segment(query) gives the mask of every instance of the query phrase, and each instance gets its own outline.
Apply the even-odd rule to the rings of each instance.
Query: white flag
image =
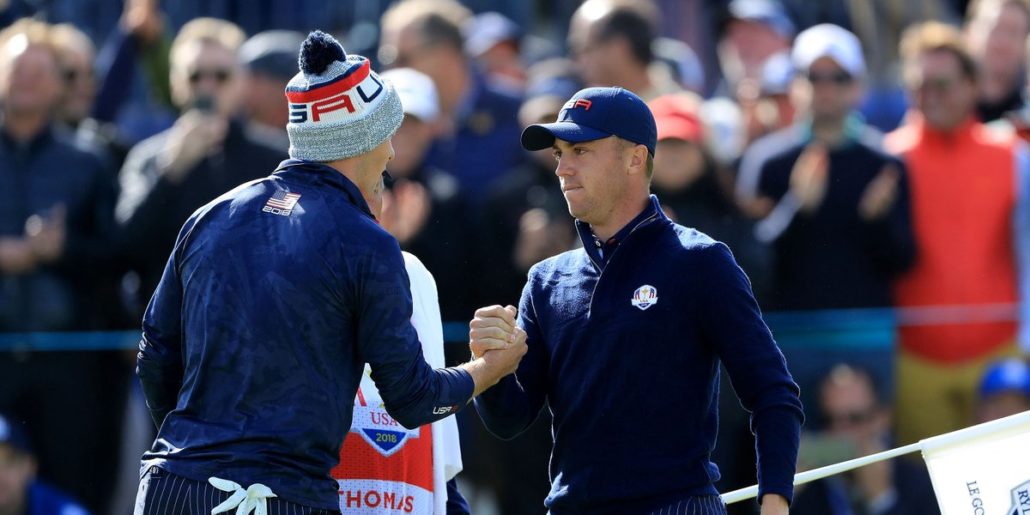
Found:
[[[942,515],[1030,515],[1030,411],[925,440],[919,443],[930,474]]]

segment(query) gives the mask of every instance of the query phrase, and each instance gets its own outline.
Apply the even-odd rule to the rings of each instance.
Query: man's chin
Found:
[[[569,214],[574,218],[582,221],[584,217],[588,214],[585,209],[581,206],[573,204],[567,201],[567,205]]]

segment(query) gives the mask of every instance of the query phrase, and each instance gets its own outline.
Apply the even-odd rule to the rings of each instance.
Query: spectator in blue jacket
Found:
[[[505,172],[522,162],[522,153],[517,143],[519,129],[516,116],[522,101],[518,96],[492,83],[465,53],[463,31],[472,14],[455,0],[415,0],[395,3],[382,17],[382,35],[379,53],[384,63],[397,67],[409,67],[428,75],[434,82],[440,98],[441,121],[438,125],[438,135],[429,152],[428,164],[452,174],[458,179],[462,198],[477,208],[482,207],[484,195],[490,186]]]
[[[98,302],[97,291],[110,276],[103,268],[110,262],[114,184],[96,156],[76,146],[54,127],[53,115],[63,88],[56,50],[51,43],[51,27],[43,22],[25,19],[0,32],[0,222],[0,332],[42,332],[104,329],[111,303]],[[112,484],[115,462],[110,456],[117,451],[117,422],[127,381],[125,363],[119,354],[103,352],[0,352],[0,410],[8,410],[27,422],[27,430],[37,446],[40,476],[82,499],[92,511],[101,511]]]
[[[470,330],[473,361],[458,367],[434,370],[424,361],[417,333],[411,324],[412,300],[399,245],[375,220],[381,211],[385,165],[394,154],[390,139],[404,119],[400,101],[392,85],[372,72],[367,58],[347,54],[335,39],[317,30],[303,44],[299,61],[302,68],[285,90],[290,107],[290,157],[270,176],[241,185],[198,209],[184,224],[145,316],[137,368],[154,422],[160,429],[152,448],[144,454],[136,515],[176,513],[186,500],[201,503],[200,512],[220,513],[238,507],[238,513],[299,510],[304,513],[339,513],[338,485],[329,472],[339,462],[339,448],[350,426],[354,399],[366,362],[392,422],[411,429],[456,413],[479,393],[512,372],[526,350],[524,332],[514,328],[514,307],[479,309]]]
[[[88,515],[88,511],[62,492],[36,478],[37,460],[26,435],[18,423],[0,413],[0,515]]]
[[[622,88],[590,88],[579,91],[564,105],[555,123],[531,125],[523,132],[522,143],[527,150],[553,149],[560,185],[584,246],[534,264],[520,302],[519,325],[526,331],[529,351],[513,375],[475,401],[486,427],[502,438],[515,437],[534,421],[546,401],[553,415],[552,488],[545,502],[551,513],[683,513],[726,514],[714,484],[720,473],[710,459],[718,428],[718,362],[723,361],[743,406],[749,410],[757,443],[760,500],[763,515],[786,514],[791,497],[802,411],[797,388],[755,302],[747,277],[733,259],[728,247],[695,230],[676,225],[662,212],[657,198],[649,193],[656,142],[656,122],[642,99]]]

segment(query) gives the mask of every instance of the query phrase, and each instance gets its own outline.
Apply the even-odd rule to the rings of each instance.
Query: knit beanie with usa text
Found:
[[[402,103],[392,85],[382,79],[373,71],[367,58],[355,55],[347,55],[338,41],[324,32],[314,31],[308,35],[301,48],[298,61],[300,72],[291,79],[285,91],[291,113],[287,127],[290,143],[289,154],[291,158],[319,162],[328,162],[355,156],[371,151],[391,137],[399,127],[403,119]]]

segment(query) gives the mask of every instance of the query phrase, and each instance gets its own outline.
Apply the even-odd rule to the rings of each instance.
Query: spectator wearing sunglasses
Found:
[[[764,300],[770,309],[797,310],[870,308],[891,306],[891,281],[912,262],[914,250],[906,174],[903,164],[881,149],[882,135],[854,115],[865,88],[866,67],[858,38],[841,27],[823,23],[800,33],[790,54],[796,70],[792,93],[800,121],[791,127],[759,139],[748,148],[740,164],[736,194],[746,212],[758,219],[755,236],[772,247],[773,261],[769,298]],[[870,369],[878,384],[885,384],[887,393],[892,391],[894,322],[886,318],[869,324],[869,331],[862,334],[839,332],[824,335],[815,348],[785,334],[777,335],[801,389],[805,406],[817,404],[805,392],[815,392],[815,383],[835,362],[853,359],[854,349],[841,344],[860,338],[865,346],[860,363]]]
[[[263,176],[285,157],[285,152],[257,141],[244,130],[244,124],[237,115],[243,82],[237,53],[246,36],[232,23],[211,18],[198,18],[184,25],[172,43],[170,80],[173,100],[183,112],[171,128],[140,143],[131,150],[120,175],[121,193],[116,210],[116,217],[121,226],[122,247],[129,265],[138,276],[137,286],[130,293],[133,299],[148,299],[160,277],[179,228],[195,209],[239,184]],[[139,302],[134,307],[141,313],[143,308]]]
[[[52,40],[60,59],[60,72],[63,85],[63,92],[56,111],[56,120],[61,129],[72,134],[76,143],[97,154],[107,161],[113,177],[122,164],[130,146],[117,136],[115,126],[94,117],[94,106],[98,97],[99,81],[94,69],[97,54],[95,45],[87,35],[72,24],[64,23],[52,26]],[[127,95],[123,91],[120,97],[124,100]]]
[[[901,42],[905,83],[914,104],[905,125],[888,136],[887,147],[904,159],[911,174],[913,216],[919,254],[913,269],[898,279],[895,290],[897,303],[903,307],[924,309],[936,306],[960,306],[949,313],[945,324],[907,326],[900,331],[898,370],[898,434],[902,444],[963,427],[974,417],[977,385],[985,369],[993,361],[1019,352],[1017,342],[1030,351],[1030,158],[1025,144],[1010,134],[999,134],[976,120],[978,82],[977,65],[957,29],[940,23],[926,23],[909,28]],[[982,309],[994,305],[1014,308],[1003,317],[984,318]]]
[[[884,399],[867,371],[840,363],[820,383],[818,391],[822,425],[819,431],[802,436],[798,468],[814,468],[887,450],[892,445],[891,426],[891,407]],[[921,462],[893,459],[872,464],[841,474],[798,487],[791,510],[792,515],[928,515],[939,513],[929,476]]]
[[[89,116],[97,91],[97,84],[93,68],[96,55],[96,49],[91,39],[71,24],[60,24],[53,27],[54,42],[59,52],[62,78],[64,82],[64,93],[60,102],[57,115],[60,121],[72,128],[76,127]]]
[[[59,51],[64,91],[57,113],[58,125],[73,133],[76,143],[98,153],[110,163],[110,167],[115,174],[122,166],[129,151],[134,144],[169,127],[175,119],[168,90],[168,48],[170,41],[164,37],[164,19],[156,0],[125,0],[121,19],[104,40],[99,50],[87,33],[71,23],[61,23],[53,27],[53,42]]]

